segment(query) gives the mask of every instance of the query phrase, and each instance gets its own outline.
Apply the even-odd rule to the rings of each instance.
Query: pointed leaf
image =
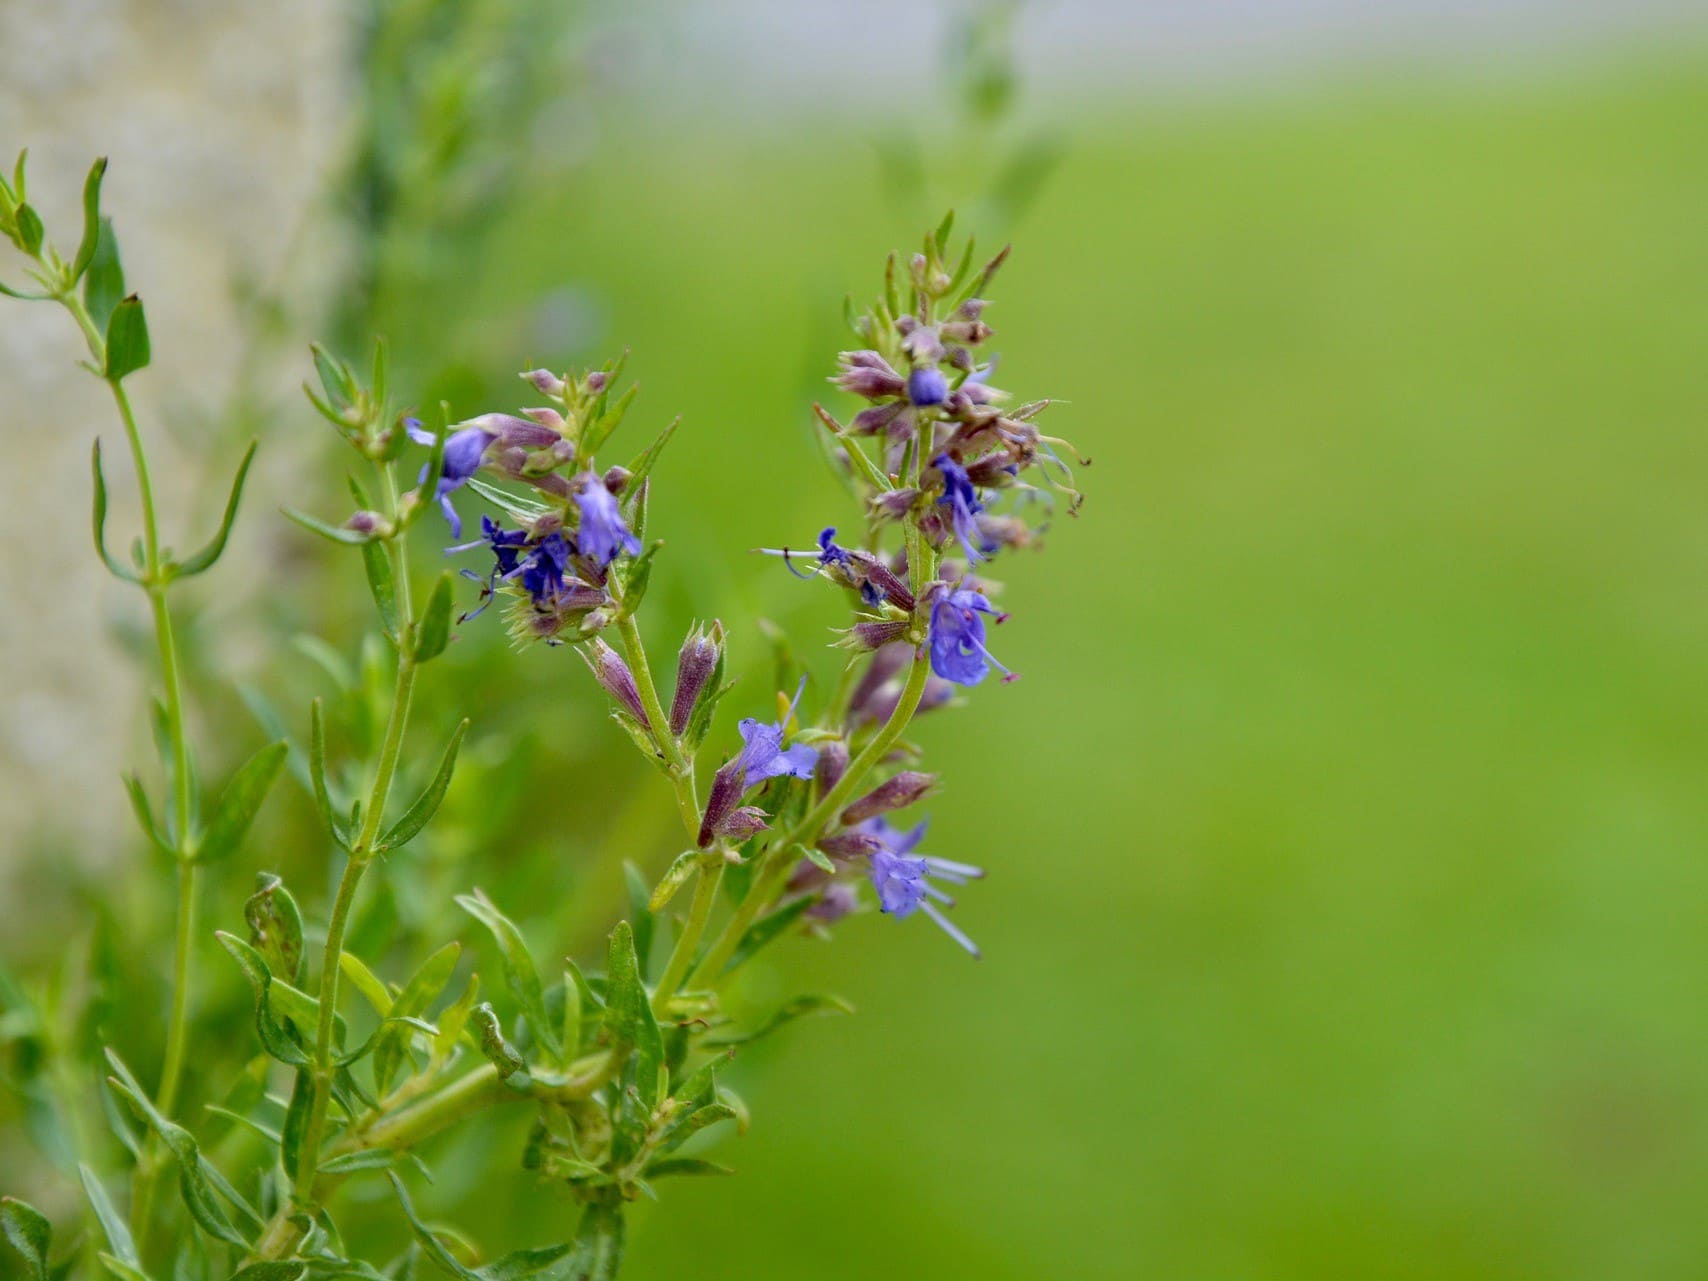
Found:
[[[78,1170],[80,1179],[90,1205],[102,1227],[114,1255],[127,1264],[136,1265],[139,1260],[127,1222],[115,1209],[102,1183],[86,1164],[79,1164]]]
[[[378,978],[360,958],[347,951],[340,954],[339,963],[341,972],[364,997],[382,1019],[391,1015],[394,1003],[392,996],[383,981]]]
[[[294,898],[275,874],[263,872],[257,875],[255,891],[245,903],[244,916],[250,928],[250,942],[262,955],[271,970],[290,982],[300,982],[305,958],[302,918]]]
[[[94,162],[86,179],[83,194],[84,225],[80,244],[72,262],[70,282],[74,285],[93,261],[99,241],[100,225],[100,191],[108,162],[106,157],[100,157]]]
[[[113,556],[105,546],[104,533],[108,504],[108,496],[101,464],[101,451],[100,442],[97,438],[93,445],[91,463],[94,494],[92,512],[92,522],[95,548],[104,565],[115,576],[130,583],[141,583],[140,576]]]
[[[317,698],[311,704],[310,729],[310,778],[316,809],[328,834],[342,848],[348,851],[348,842],[345,830],[335,814],[326,781],[326,757],[324,723],[321,700]]]
[[[262,748],[237,771],[223,791],[212,819],[196,844],[191,860],[198,863],[215,862],[232,854],[241,842],[262,803],[284,764],[288,749],[285,742],[279,741]]]
[[[624,859],[623,868],[629,901],[638,971],[644,983],[650,969],[650,958],[655,930],[655,917],[648,905],[651,897],[644,875],[632,861]]]
[[[246,477],[256,453],[258,442],[251,441],[235,474],[219,527],[210,542],[177,566],[174,572],[176,577],[185,578],[200,574],[217,562],[224,552],[239,506]]]
[[[578,1229],[570,1265],[564,1281],[614,1281],[621,1265],[624,1246],[624,1220],[620,1205],[597,1200],[587,1206]]]
[[[646,905],[649,910],[655,913],[662,910],[693,875],[700,865],[701,850],[687,850],[677,856],[660,879],[647,900]]]
[[[439,807],[451,781],[459,748],[470,722],[465,718],[455,730],[432,780],[417,799],[382,837],[376,849],[382,851],[400,848],[414,838],[431,819]]]
[[[362,543],[361,551],[371,595],[387,635],[394,638],[398,635],[399,623],[396,598],[396,582],[390,556],[385,545],[377,540]]]
[[[471,973],[462,995],[450,1006],[446,1007],[438,1016],[439,1033],[434,1039],[433,1052],[436,1057],[443,1058],[455,1047],[462,1036],[477,998],[480,984],[478,973]]]
[[[644,1178],[653,1179],[672,1176],[723,1176],[732,1175],[736,1172],[730,1167],[700,1158],[671,1157],[653,1161],[643,1169]]]
[[[158,849],[171,856],[176,856],[177,852],[159,829],[143,784],[137,775],[131,773],[123,778],[136,819],[143,832]]]
[[[661,454],[680,424],[682,418],[678,417],[667,424],[650,446],[633,460],[627,469],[631,474],[627,485],[631,493],[637,491],[646,480]]]
[[[149,337],[143,306],[139,298],[133,293],[118,303],[107,323],[106,336],[106,356],[104,374],[110,381],[117,381],[147,366],[151,357]]]
[[[125,280],[115,235],[110,218],[99,219],[99,229],[96,249],[83,278],[84,304],[97,331],[105,334],[112,313],[125,294]]]
[[[627,921],[619,923],[610,938],[608,953],[606,1023],[619,1042],[635,1047],[635,1084],[641,1100],[648,1110],[657,1103],[659,1070],[663,1061],[662,1039],[640,974],[632,929]]]
[[[457,896],[454,902],[489,929],[498,945],[508,987],[520,1005],[533,1037],[560,1066],[564,1062],[563,1050],[556,1027],[547,1017],[537,971],[519,929],[477,889],[474,894]]]
[[[8,1196],[0,1199],[0,1229],[28,1267],[35,1281],[48,1281],[49,1272],[48,1259],[53,1229],[48,1219],[27,1202]]]
[[[426,663],[444,651],[450,635],[454,579],[450,571],[444,571],[436,582],[419,621],[416,625],[413,655],[416,663]]]
[[[391,1016],[399,1020],[421,1016],[438,997],[450,980],[460,956],[461,944],[452,941],[434,952],[413,975],[392,1004]],[[373,1070],[375,1087],[382,1095],[388,1091],[391,1081],[404,1058],[410,1033],[407,1025],[389,1024],[375,1047]]]
[[[282,507],[281,513],[297,525],[328,540],[346,545],[359,545],[371,541],[370,535],[331,525],[312,516],[288,507]]]

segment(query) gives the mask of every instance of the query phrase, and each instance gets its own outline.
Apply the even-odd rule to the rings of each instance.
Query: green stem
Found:
[[[625,614],[618,623],[619,630],[653,738],[666,760],[678,810],[690,839],[697,839],[701,820],[692,762],[685,757],[675,737],[670,731],[668,718],[653,679],[643,643],[633,617]]]
[[[397,639],[398,663],[394,693],[375,777],[367,801],[360,831],[351,846],[330,914],[320,973],[315,1051],[312,1063],[310,1105],[294,1185],[297,1200],[312,1201],[334,1069],[332,1055],[341,968],[340,960],[351,907],[377,838],[401,752],[411,704],[416,670],[413,648],[416,623],[411,614],[406,545],[401,534],[389,542],[401,618],[410,619]],[[379,468],[389,511],[397,511],[397,489],[391,467],[387,463]]]
[[[696,883],[688,917],[671,953],[664,971],[656,987],[653,999],[654,1012],[661,1015],[678,990],[692,963],[716,900],[723,873],[723,865],[720,852],[718,864],[710,868],[702,864],[696,872]]]
[[[794,865],[788,852],[798,843],[814,841],[875,765],[885,758],[910,721],[922,697],[931,670],[922,651],[915,655],[906,685],[890,718],[850,765],[835,787],[797,824],[770,845],[763,859],[758,878],[723,928],[708,953],[690,975],[686,985],[695,989],[715,984],[743,936],[783,888]]]

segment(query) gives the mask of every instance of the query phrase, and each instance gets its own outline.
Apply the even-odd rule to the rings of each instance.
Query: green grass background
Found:
[[[1383,82],[1081,112],[1063,166],[1024,223],[992,309],[1004,387],[1070,399],[1050,417],[1092,457],[1085,514],[999,568],[1014,615],[993,644],[1026,677],[919,731],[948,782],[933,808],[933,852],[990,866],[957,915],[987,950],[974,964],[922,921],[859,920],[834,947],[794,943],[757,982],[755,1001],[824,985],[855,1000],[858,1017],[798,1025],[747,1059],[735,1079],[757,1106],[753,1132],[718,1149],[740,1178],[674,1186],[632,1234],[632,1276],[919,1278],[1621,1277],[1696,1276],[1708,1244],[1699,1198],[1708,1171],[1708,682],[1708,61],[1689,51],[1487,79]],[[488,304],[561,272],[601,292],[651,413],[688,412],[652,505],[679,598],[827,622],[780,571],[758,581],[744,550],[849,518],[843,498],[812,452],[806,408],[835,345],[839,296],[872,292],[884,251],[914,239],[916,222],[885,202],[863,134],[810,121],[759,133],[637,134],[572,194],[519,206]],[[507,1212],[559,1216],[515,1179]]]

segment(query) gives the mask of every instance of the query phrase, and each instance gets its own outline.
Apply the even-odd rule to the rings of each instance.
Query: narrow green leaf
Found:
[[[311,355],[318,376],[328,398],[335,403],[349,404],[356,399],[357,389],[355,380],[345,363],[331,355],[319,342],[310,344]]]
[[[614,1281],[621,1266],[625,1237],[623,1213],[619,1204],[603,1201],[596,1201],[587,1205],[578,1228],[570,1267],[564,1281]]]
[[[35,1281],[48,1281],[49,1273],[48,1257],[52,1239],[52,1227],[48,1219],[27,1202],[8,1196],[0,1199],[0,1229],[28,1267]]]
[[[475,476],[466,482],[467,487],[494,504],[520,523],[531,523],[550,510],[543,505],[506,491]]]
[[[115,1053],[108,1049],[107,1058],[115,1074],[107,1079],[113,1089],[123,1095],[137,1113],[155,1132],[178,1163],[181,1196],[190,1215],[205,1233],[243,1250],[250,1244],[234,1227],[213,1190],[219,1185],[221,1194],[247,1209],[246,1205],[202,1157],[195,1140],[189,1132],[161,1115]]]
[[[235,1110],[216,1104],[207,1104],[203,1106],[207,1112],[224,1118],[247,1129],[276,1147],[282,1147],[282,1136],[281,1132]]]
[[[387,1171],[395,1192],[418,1242],[429,1258],[447,1272],[463,1281],[525,1281],[550,1267],[572,1251],[569,1244],[513,1252],[477,1269],[469,1269],[453,1255],[435,1233],[419,1217],[396,1171]]]
[[[390,556],[384,543],[377,541],[368,541],[361,545],[365,573],[382,625],[388,636],[396,638],[399,628],[396,594],[396,582]]]
[[[288,749],[287,744],[281,740],[262,748],[237,770],[223,791],[211,821],[196,844],[190,860],[199,863],[209,863],[221,860],[234,852],[247,832],[268,792],[283,767]]]
[[[471,895],[456,896],[455,902],[490,931],[498,945],[508,987],[520,1005],[533,1037],[560,1066],[563,1062],[563,1048],[558,1039],[557,1028],[547,1017],[537,971],[519,929],[478,889]]]
[[[439,1033],[434,1039],[433,1052],[436,1057],[443,1058],[454,1048],[462,1037],[478,995],[480,984],[478,973],[471,973],[462,995],[451,1005],[442,1010],[438,1017]]]
[[[152,1281],[137,1264],[120,1259],[110,1253],[97,1251],[97,1259],[110,1275],[120,1281]]]
[[[687,882],[700,865],[701,852],[697,850],[687,850],[677,856],[662,876],[646,902],[647,908],[654,913],[661,911]]]
[[[341,848],[348,850],[348,842],[345,830],[336,815],[326,781],[326,756],[324,722],[321,701],[317,697],[311,704],[310,727],[310,779],[317,812],[326,831]]]
[[[84,222],[81,241],[72,263],[70,282],[75,285],[93,261],[99,241],[100,225],[100,191],[108,162],[106,157],[100,157],[94,162],[86,179],[83,194]]]
[[[639,969],[634,936],[630,924],[624,920],[611,934],[608,952],[606,1023],[618,1041],[635,1047],[635,1087],[648,1111],[657,1103],[659,1069],[663,1061],[662,1040]]]
[[[639,385],[631,385],[616,401],[602,412],[596,421],[589,425],[580,446],[580,454],[590,460],[598,450],[616,431],[638,393]]]
[[[258,447],[258,442],[251,441],[235,474],[219,527],[211,540],[203,547],[174,568],[174,576],[181,578],[192,577],[205,571],[217,562],[225,550],[239,506],[245,481]]]
[[[149,337],[143,306],[139,298],[133,293],[118,303],[108,321],[106,332],[106,357],[104,374],[109,380],[117,381],[147,366],[151,357]]]
[[[361,959],[345,950],[339,957],[340,971],[363,996],[382,1019],[387,1017],[393,1012],[394,1001],[386,986]]]
[[[379,1148],[367,1148],[332,1158],[318,1166],[319,1172],[327,1174],[347,1174],[367,1170],[388,1168],[406,1155],[393,1149]]]
[[[394,1019],[402,1020],[423,1015],[448,984],[460,957],[461,945],[452,941],[431,954],[406,984],[393,1003],[390,1013]],[[403,1062],[409,1039],[409,1028],[401,1023],[387,1025],[376,1045],[373,1068],[375,1089],[382,1095],[387,1092],[398,1068]]]
[[[122,777],[134,814],[143,832],[158,849],[171,856],[176,856],[177,852],[161,831],[156,822],[152,807],[140,778],[135,773]]]
[[[284,506],[280,512],[294,523],[307,530],[331,541],[345,545],[359,545],[372,541],[369,535],[329,524],[303,512]]]
[[[309,1062],[301,1043],[314,1033],[318,1020],[318,1003],[274,977],[262,955],[253,947],[225,931],[215,931],[215,938],[237,963],[251,985],[255,1008],[255,1027],[262,1047],[270,1056],[287,1065],[298,1066]],[[291,995],[281,1002],[275,999],[287,992]]]
[[[471,722],[465,718],[458,726],[445,750],[435,775],[421,794],[389,830],[385,832],[376,848],[379,852],[400,848],[414,838],[431,819],[441,804],[452,778],[461,742]]]
[[[954,209],[949,209],[935,231],[933,238],[937,254],[940,256],[945,252],[954,223],[955,216]]]
[[[445,649],[450,633],[454,578],[450,571],[445,571],[440,576],[433,588],[419,621],[415,626],[415,634],[413,655],[416,663],[424,663],[438,656]]]
[[[562,992],[563,1006],[561,1024],[561,1035],[567,1058],[573,1059],[579,1051],[581,1041],[583,1008],[582,993],[582,984],[571,970],[570,965],[566,965]]]
[[[680,1117],[667,1126],[657,1145],[658,1152],[667,1154],[674,1151],[700,1131],[725,1121],[739,1119],[739,1113],[725,1102],[713,1102]]]
[[[245,903],[244,916],[250,930],[250,942],[262,955],[271,970],[289,982],[300,982],[305,958],[301,913],[293,897],[275,874],[263,872],[257,874],[255,891]]]
[[[634,459],[627,469],[631,473],[628,485],[631,492],[636,492],[645,481],[680,424],[682,418],[678,417],[665,426],[653,443]]]
[[[623,869],[629,901],[638,971],[644,983],[650,969],[650,959],[655,931],[656,918],[648,905],[651,897],[644,875],[632,861],[624,859]]]
[[[294,1178],[302,1168],[303,1155],[302,1146],[305,1138],[313,1100],[313,1079],[310,1069],[305,1066],[299,1068],[295,1075],[291,1097],[282,1126],[280,1147],[282,1167],[288,1178]]]
[[[134,1266],[139,1260],[131,1234],[125,1218],[117,1212],[100,1180],[86,1164],[79,1164],[78,1173],[86,1196],[106,1236],[113,1253],[118,1259]]]
[[[84,304],[97,331],[104,334],[114,309],[125,294],[125,279],[111,220],[104,217],[99,220],[99,232],[95,252],[83,278]]]
[[[101,464],[101,443],[97,438],[93,445],[91,461],[93,492],[92,522],[95,548],[104,565],[115,576],[130,583],[141,583],[140,576],[112,555],[105,546],[104,534],[108,505],[108,496]]]

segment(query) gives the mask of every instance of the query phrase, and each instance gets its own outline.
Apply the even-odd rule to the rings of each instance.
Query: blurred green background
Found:
[[[1091,457],[1084,514],[997,568],[1012,615],[992,646],[1025,680],[982,689],[917,732],[947,784],[932,808],[932,852],[989,867],[957,915],[986,951],[974,964],[924,922],[866,918],[777,950],[746,996],[757,1005],[817,987],[841,991],[860,1013],[797,1025],[740,1060],[732,1079],[756,1112],[751,1134],[719,1144],[738,1179],[674,1183],[635,1223],[626,1277],[771,1278],[1697,1277],[1708,1247],[1699,1198],[1708,1173],[1708,501],[1708,45],[1686,40],[1485,76],[1349,73],[1334,83],[1082,104],[1062,118],[1059,161],[1025,209],[978,204],[981,153],[923,151],[934,185],[913,192],[884,175],[883,128],[830,111],[749,126],[611,119],[588,163],[559,181],[527,180],[483,215],[480,256],[443,281],[381,289],[365,315],[459,415],[521,403],[510,369],[633,348],[641,432],[679,410],[686,423],[657,477],[652,530],[668,539],[654,645],[669,646],[690,616],[768,614],[810,638],[835,620],[828,601],[745,552],[850,520],[849,503],[815,452],[807,409],[834,363],[841,297],[872,294],[886,251],[911,244],[945,198],[1017,242],[990,309],[1004,388],[1063,399],[1052,424]],[[438,726],[478,687],[490,774],[524,769],[546,798],[487,859],[537,939],[588,943],[622,907],[614,877],[591,866],[605,836],[654,869],[674,853],[658,779],[591,756],[625,750],[571,656],[469,638],[431,706]],[[557,1238],[570,1212],[520,1171],[470,1187],[441,1161],[436,1203],[491,1240]],[[485,803],[480,774],[459,781],[428,863],[446,886],[467,883],[456,822]],[[738,625],[749,709],[764,689],[763,642]],[[588,337],[551,342],[564,312],[597,316]],[[280,824],[305,824],[306,802],[275,800]],[[449,351],[442,312],[470,339]]]

